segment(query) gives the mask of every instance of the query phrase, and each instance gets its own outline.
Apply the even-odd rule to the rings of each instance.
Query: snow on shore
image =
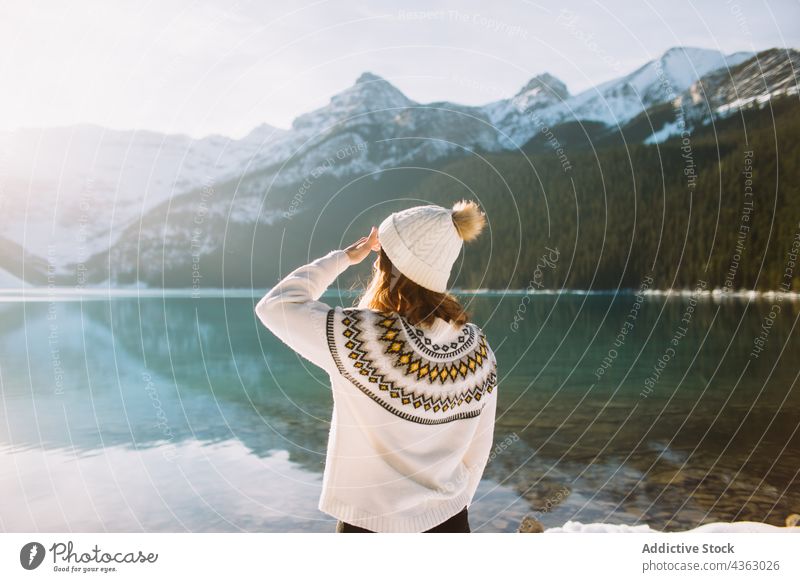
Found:
[[[676,533],[800,533],[800,527],[780,527],[758,522],[745,521],[731,523],[717,522],[705,524],[695,528]],[[544,533],[663,533],[658,530],[651,528],[645,524],[632,526],[621,524],[614,524],[592,523],[586,524],[576,521],[567,521],[563,526],[544,529]]]

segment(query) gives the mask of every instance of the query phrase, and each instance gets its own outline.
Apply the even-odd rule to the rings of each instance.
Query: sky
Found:
[[[796,0],[543,1],[413,0],[399,1],[302,0],[295,2],[268,0],[0,0],[0,130],[90,123],[116,129],[143,129],[201,137],[213,133],[239,138],[263,123],[287,129],[296,116],[326,104],[332,95],[349,87],[364,70],[384,77],[420,103],[445,100],[477,106],[514,95],[531,77],[546,71],[564,81],[572,94],[625,74],[674,46],[694,46],[732,52],[781,47],[800,48],[800,3]]]

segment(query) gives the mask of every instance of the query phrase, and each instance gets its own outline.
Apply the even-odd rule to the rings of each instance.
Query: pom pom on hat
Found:
[[[470,242],[478,237],[485,225],[486,221],[485,216],[474,201],[461,200],[453,205],[452,214],[452,218],[457,231],[461,239],[465,242]]]

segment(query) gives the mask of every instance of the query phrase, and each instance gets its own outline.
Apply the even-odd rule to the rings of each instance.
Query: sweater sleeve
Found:
[[[316,365],[330,372],[336,370],[327,342],[325,328],[327,314],[331,307],[319,299],[323,293],[351,263],[348,254],[343,250],[334,250],[324,256],[294,270],[268,291],[256,305],[255,312],[260,321],[277,337],[296,352]]]
[[[496,415],[496,409],[498,393],[497,386],[481,412],[477,429],[472,441],[464,456],[463,461],[469,471],[469,482],[468,486],[469,496],[467,507],[470,506],[489,459],[492,448]],[[492,360],[497,364],[492,353]]]

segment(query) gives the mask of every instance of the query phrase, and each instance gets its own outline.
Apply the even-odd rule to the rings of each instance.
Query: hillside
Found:
[[[702,277],[719,286],[772,289],[794,231],[796,188],[797,82],[800,53],[788,48],[726,55],[712,50],[678,46],[625,75],[574,95],[556,77],[544,72],[529,80],[513,97],[476,107],[447,102],[421,104],[410,99],[387,80],[367,72],[322,107],[297,117],[289,131],[261,125],[240,141],[215,135],[201,139],[134,131],[111,131],[92,126],[0,132],[0,150],[9,152],[7,171],[0,176],[0,272],[6,281],[32,284],[176,287],[267,287],[289,269],[355,239],[394,210],[431,201],[448,204],[461,197],[478,197],[489,215],[493,232],[472,248],[455,285],[497,289],[526,287],[546,246],[559,248],[559,266],[546,272],[548,287],[607,289],[636,286],[651,270],[658,287],[689,286]],[[744,218],[743,151],[753,149],[755,205]],[[367,265],[347,272],[349,286],[368,275]],[[682,153],[681,134],[691,136]]]

